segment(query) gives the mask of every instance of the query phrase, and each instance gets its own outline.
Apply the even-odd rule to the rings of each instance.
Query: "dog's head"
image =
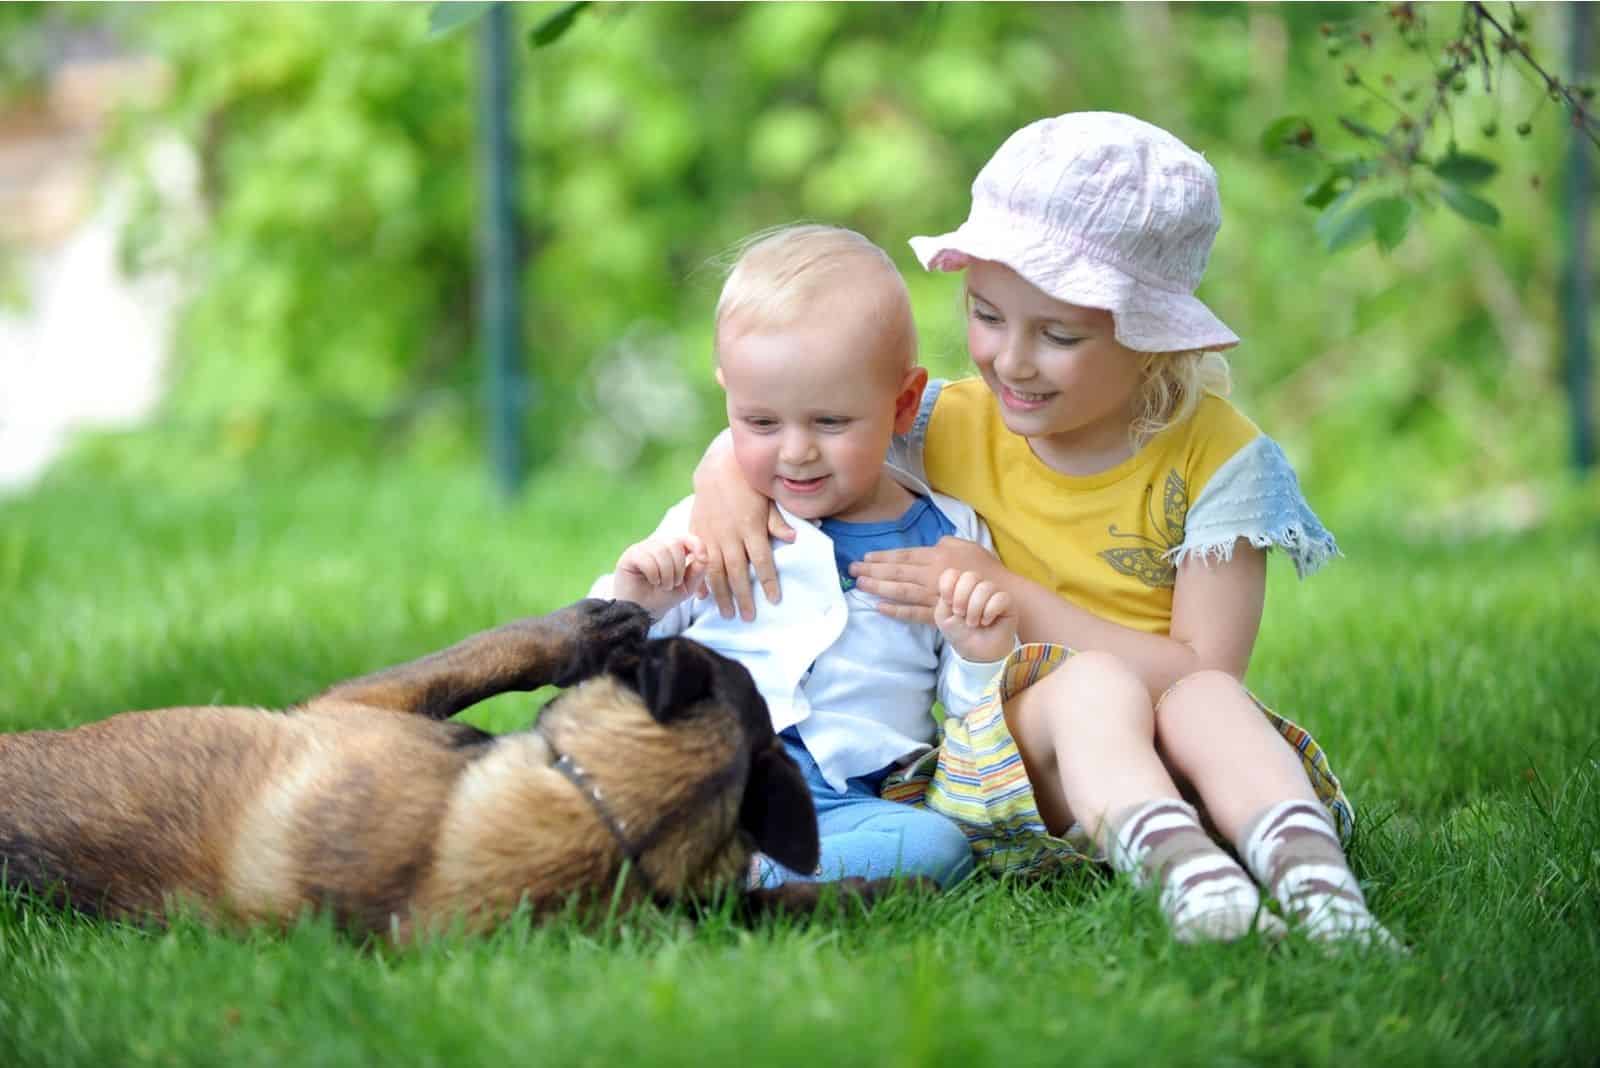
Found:
[[[804,779],[773,730],[769,711],[747,668],[687,638],[664,638],[613,650],[604,671],[638,693],[653,719],[666,727],[706,715],[732,717],[748,767],[738,822],[760,851],[790,869],[813,871],[819,861],[819,840],[814,806]]]

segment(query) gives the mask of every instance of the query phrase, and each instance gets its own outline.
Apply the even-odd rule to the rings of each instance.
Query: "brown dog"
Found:
[[[608,892],[622,878],[628,900],[703,895],[741,880],[756,849],[792,868],[810,870],[819,858],[816,819],[804,781],[773,733],[765,704],[743,666],[684,639],[645,641],[648,617],[634,605],[593,600],[479,634],[430,657],[338,685],[286,713],[216,706],[127,713],[79,728],[0,735],[0,867],[7,882],[112,917],[157,918],[176,905],[217,921],[283,923],[308,908],[323,908],[355,932],[385,932],[398,941],[456,918],[475,931],[503,920],[525,900],[536,914],[588,893]],[[490,695],[546,685],[572,686],[545,706],[535,729],[496,737],[447,718]],[[816,890],[803,886],[756,896],[756,904],[803,907]]]

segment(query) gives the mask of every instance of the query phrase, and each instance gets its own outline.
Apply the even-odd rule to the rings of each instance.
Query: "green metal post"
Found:
[[[480,321],[486,361],[485,378],[489,457],[493,482],[508,497],[516,493],[524,473],[523,415],[527,404],[527,388],[521,353],[520,277],[521,259],[516,204],[516,159],[510,119],[514,85],[508,5],[495,2],[480,23],[479,143],[481,147],[480,168],[483,178],[480,220]]]
[[[1565,188],[1567,255],[1563,273],[1562,300],[1565,346],[1565,375],[1572,421],[1573,464],[1580,477],[1593,468],[1595,461],[1592,385],[1592,365],[1589,341],[1589,305],[1593,286],[1589,256],[1591,185],[1591,146],[1579,130],[1571,131]],[[1570,79],[1574,84],[1584,84],[1588,72],[1593,35],[1593,9],[1586,3],[1570,3],[1571,53]]]

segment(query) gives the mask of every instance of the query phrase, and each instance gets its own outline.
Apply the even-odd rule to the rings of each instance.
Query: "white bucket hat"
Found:
[[[1139,352],[1170,352],[1233,347],[1240,339],[1194,296],[1221,220],[1215,171],[1201,156],[1165,130],[1122,113],[1077,112],[1037,121],[1011,134],[974,180],[970,216],[957,230],[939,237],[914,236],[909,243],[926,270],[961,270],[974,258],[1002,263],[1054,299],[1112,312],[1116,341]]]

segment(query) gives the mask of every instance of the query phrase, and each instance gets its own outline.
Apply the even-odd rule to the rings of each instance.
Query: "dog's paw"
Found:
[[[554,685],[565,687],[600,673],[615,650],[636,648],[644,642],[651,622],[647,610],[630,602],[587,599],[557,613],[551,619],[564,630],[567,641],[567,662],[555,673]]]
[[[590,600],[579,603],[584,613],[582,642],[601,647],[606,651],[639,646],[646,639],[651,622],[649,614],[643,607],[626,601],[605,601]]]

